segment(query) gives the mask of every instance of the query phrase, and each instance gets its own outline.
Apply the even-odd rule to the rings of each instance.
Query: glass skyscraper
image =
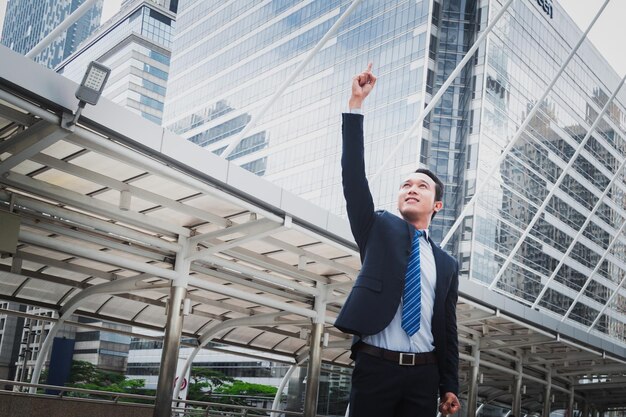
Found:
[[[477,97],[473,103],[469,140],[465,198],[470,197],[478,184],[488,180],[487,191],[478,197],[475,211],[465,220],[462,256],[462,268],[465,274],[525,303],[576,324],[588,332],[597,332],[625,342],[624,325],[626,318],[626,236],[623,231],[626,218],[626,175],[623,168],[626,155],[626,91],[620,90],[593,131],[589,131],[607,101],[620,84],[619,78],[591,43],[585,42],[546,98],[540,103],[536,103],[582,34],[560,5],[547,2],[523,1],[514,3],[489,37],[484,55],[478,54],[476,65],[484,74],[472,84]],[[514,137],[518,128],[537,104],[538,110],[492,178],[486,178],[486,171],[499,156],[506,143]],[[484,2],[478,15],[495,15],[503,1]]]
[[[8,0],[1,41],[2,44],[19,53],[26,54],[82,4],[86,0]],[[60,62],[76,50],[77,46],[91,34],[100,24],[103,2],[105,0],[99,0],[77,21],[72,25],[38,55],[35,60],[52,69]]]
[[[619,93],[588,139],[588,131],[620,80],[590,42],[585,42],[521,135],[516,133],[582,34],[563,8],[549,1],[522,0],[514,2],[431,113],[393,158],[380,177],[370,184],[377,207],[395,212],[397,190],[402,177],[422,165],[434,170],[446,184],[445,208],[433,219],[432,237],[439,242],[477,190],[487,183],[446,248],[459,257],[461,275],[580,328],[625,343],[626,291],[623,286],[626,275],[626,181],[623,164],[626,157],[626,91]],[[340,175],[341,130],[339,114],[347,108],[351,77],[372,61],[379,81],[365,108],[365,155],[368,175],[375,173],[479,35],[503,6],[501,0],[364,0],[228,158],[267,179],[338,214],[345,214]],[[163,125],[220,155],[352,2],[348,0],[202,1],[188,0],[180,3]],[[520,136],[491,177],[487,175],[513,137]]]
[[[119,13],[104,24],[71,55],[56,68],[57,72],[74,81],[80,83],[90,61],[97,61],[111,68],[111,74],[103,92],[103,96],[130,109],[157,124],[161,124],[171,55],[171,40],[175,24],[177,1],[134,0],[124,2]]]

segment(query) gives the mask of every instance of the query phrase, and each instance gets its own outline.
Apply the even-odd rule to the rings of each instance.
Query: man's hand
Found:
[[[456,395],[451,392],[446,392],[442,398],[439,406],[439,410],[443,416],[450,415],[457,413],[460,409],[460,404],[458,399]]]
[[[375,84],[377,79],[372,72],[372,63],[369,63],[367,69],[353,78],[351,96],[349,102],[349,108],[352,109],[361,108],[362,103],[372,90]]]

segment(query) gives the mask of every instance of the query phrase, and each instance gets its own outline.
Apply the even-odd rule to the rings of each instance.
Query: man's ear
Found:
[[[434,212],[436,213],[442,209],[443,207],[443,202],[441,201],[436,201],[434,205]]]

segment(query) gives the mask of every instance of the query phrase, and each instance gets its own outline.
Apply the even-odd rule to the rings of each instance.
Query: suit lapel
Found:
[[[437,277],[435,295],[435,304],[436,304],[444,299],[450,284],[449,262],[448,264],[444,251],[441,249],[429,238],[430,243],[432,248],[436,266]]]

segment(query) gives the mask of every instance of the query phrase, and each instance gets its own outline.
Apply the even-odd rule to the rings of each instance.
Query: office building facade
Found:
[[[106,331],[106,329],[112,329],[115,331],[130,332],[133,328],[131,326],[112,323],[99,320],[82,317],[77,317],[78,322],[92,325],[92,328],[77,328],[75,332],[75,341],[73,359],[88,362],[103,370],[124,373],[127,369],[131,337],[122,333]]]
[[[130,345],[130,337],[118,332],[131,332],[131,326],[101,321],[84,317],[73,316],[72,320],[84,325],[84,327],[77,327],[70,325],[63,325],[55,337],[73,340],[74,348],[72,360],[88,362],[103,370],[124,373],[126,370]],[[22,334],[12,339],[19,345],[17,359],[12,365],[17,369],[13,374],[13,379],[17,381],[29,382],[43,344],[52,327],[59,315],[54,311],[37,307],[28,306],[25,311],[31,316],[21,320],[23,325],[15,330],[16,334]],[[49,366],[51,353],[49,350],[45,365]],[[106,329],[114,329],[116,333],[106,331]]]
[[[626,184],[623,162],[626,157],[626,92],[620,92],[588,139],[588,131],[620,80],[595,48],[586,40],[545,99],[534,108],[583,32],[555,1],[522,0],[514,2],[434,109],[370,186],[377,207],[394,212],[399,180],[420,165],[434,170],[445,182],[444,210],[436,216],[431,227],[434,240],[440,242],[479,187],[481,191],[446,248],[459,257],[461,275],[592,333],[625,343],[626,301],[626,239],[623,226],[626,216]],[[341,132],[340,113],[346,109],[351,77],[372,61],[379,82],[365,106],[365,156],[368,176],[373,176],[477,38],[489,25],[505,2],[497,0],[441,0],[429,1],[363,0],[228,158],[280,186],[339,214],[345,214],[340,175]],[[350,4],[351,0],[314,1],[189,1],[180,4],[163,125],[219,155],[260,110]],[[510,140],[515,144],[497,167],[493,167]],[[517,130],[530,114],[530,124],[518,135]]]
[[[86,0],[8,0],[1,41],[2,44],[19,53],[26,54],[82,4]],[[104,0],[98,0],[88,11],[33,59],[50,68],[54,68],[57,64],[74,52],[79,44],[87,38],[100,24],[102,9]]]
[[[69,57],[57,66],[56,70],[68,78],[80,83],[90,61],[97,61],[107,66],[112,70],[103,92],[103,96],[139,114],[157,124],[161,124],[171,55],[170,46],[175,23],[177,1],[164,1],[137,0],[124,2],[119,13],[104,24]]]
[[[257,359],[248,355],[255,355],[253,351],[241,348],[228,347],[228,352],[221,349],[219,344],[209,344],[209,349],[202,349],[194,359],[193,368],[204,368],[219,372],[227,377],[244,381],[249,383],[278,386],[282,378],[287,372],[289,365],[272,361],[271,355],[266,359]],[[126,374],[129,379],[141,379],[145,381],[145,387],[149,389],[156,389],[158,380],[163,343],[158,340],[149,340],[133,337],[130,346],[128,366]],[[181,347],[179,358],[188,358],[194,349],[187,347]]]
[[[20,342],[20,332],[23,327],[24,319],[13,315],[0,314],[0,379],[11,380],[15,377],[18,359]],[[25,309],[25,307],[18,305],[20,304],[0,300],[0,308],[14,310]]]

